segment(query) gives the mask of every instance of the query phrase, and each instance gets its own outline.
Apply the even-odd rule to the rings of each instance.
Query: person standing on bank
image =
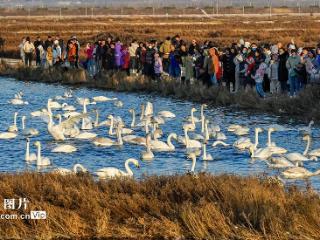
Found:
[[[27,36],[26,41],[24,44],[23,49],[25,56],[25,66],[29,67],[33,64],[32,63],[33,54],[35,50],[34,44],[30,41],[30,37],[28,37]]]

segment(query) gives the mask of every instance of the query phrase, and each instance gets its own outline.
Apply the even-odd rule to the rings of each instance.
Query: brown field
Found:
[[[96,182],[89,176],[85,175],[71,176],[62,176],[49,174],[21,173],[17,175],[0,174],[0,199],[26,197],[30,201],[27,210],[8,210],[0,209],[0,214],[23,214],[35,209],[47,211],[47,220],[0,220],[0,239],[107,239],[240,239],[258,239],[287,240],[319,239],[320,233],[320,202],[319,195],[307,188],[303,192],[294,187],[286,189],[275,180],[265,178],[228,176],[216,176],[201,174],[196,177],[190,175],[165,177],[151,177],[141,180],[117,180]]]
[[[167,36],[172,36],[179,33],[187,42],[194,38],[200,41],[207,40],[212,40],[222,47],[237,41],[241,37],[252,42],[276,42],[281,41],[287,44],[293,37],[300,46],[314,46],[319,42],[320,30],[319,26],[320,20],[320,16],[276,16],[271,18],[267,16],[253,17],[245,17],[241,15],[229,16],[230,17],[222,16],[209,18],[202,15],[197,15],[194,17],[165,17],[139,16],[137,15],[129,17],[120,16],[116,17],[108,16],[80,17],[70,16],[66,17],[52,16],[44,17],[38,16],[26,17],[28,16],[5,17],[0,17],[0,36],[6,39],[5,51],[16,51],[22,37],[29,36],[34,40],[38,34],[44,39],[49,35],[59,34],[66,40],[72,35],[76,35],[81,42],[91,39],[96,39],[98,35],[105,34],[109,34],[120,37],[124,42],[128,42],[135,38],[142,41],[154,38],[161,41]]]

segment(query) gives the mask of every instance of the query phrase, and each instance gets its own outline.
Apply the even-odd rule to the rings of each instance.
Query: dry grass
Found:
[[[38,17],[36,16],[32,18],[20,17],[0,18],[0,36],[6,39],[5,51],[7,56],[18,56],[18,47],[22,37],[29,36],[34,40],[38,34],[44,39],[49,35],[60,34],[66,41],[71,35],[76,35],[82,44],[87,40],[94,40],[99,36],[108,35],[110,34],[115,37],[119,37],[125,42],[129,42],[134,38],[143,41],[153,38],[163,41],[165,37],[180,34],[182,38],[188,41],[195,38],[199,41],[212,40],[220,46],[223,47],[237,41],[242,37],[252,42],[276,42],[281,41],[286,44],[294,37],[299,46],[315,46],[318,42],[318,37],[320,33],[319,24],[320,17],[304,16],[300,17],[294,16],[276,16],[271,19],[268,17],[245,17],[241,16],[229,17],[217,17],[210,19],[203,17],[191,18],[193,17],[175,17],[163,18],[141,17],[121,18],[100,16],[91,18],[81,17],[60,18],[56,17]]]
[[[214,106],[226,106],[248,111],[257,112],[265,112],[286,117],[291,117],[308,122],[312,119],[320,121],[320,85],[308,85],[307,88],[300,93],[299,97],[291,99],[284,95],[274,96],[262,100],[256,93],[255,89],[247,91],[241,91],[235,94],[231,94],[225,87],[213,87],[209,88],[201,83],[198,83],[191,87],[188,85],[181,84],[168,77],[164,77],[162,81],[159,82],[151,80],[142,75],[138,76],[128,76],[123,72],[109,73],[111,72],[102,72],[94,79],[89,77],[84,70],[64,70],[52,68],[53,69],[30,69],[22,67],[16,68],[8,66],[5,63],[0,65],[0,75],[10,76],[23,81],[37,81],[51,83],[58,83],[84,86],[105,89],[120,91],[137,92],[144,91],[142,92],[156,93],[163,96],[170,96],[176,98],[208,103]]]
[[[201,174],[196,178],[189,175],[181,176],[151,177],[141,180],[117,180],[97,182],[87,175],[69,176],[63,176],[49,174],[23,173],[19,174],[0,174],[0,199],[26,197],[30,200],[27,211],[38,209],[45,210],[47,214],[47,220],[0,220],[0,238],[41,238],[45,239],[56,238],[73,238],[148,239],[152,238],[161,239],[289,239],[319,239],[320,233],[320,220],[318,214],[320,210],[320,201],[319,196],[311,191],[302,192],[293,187],[287,190],[274,182],[254,177],[216,176]],[[18,213],[13,210],[7,210],[9,214]],[[0,213],[7,213],[2,208]]]

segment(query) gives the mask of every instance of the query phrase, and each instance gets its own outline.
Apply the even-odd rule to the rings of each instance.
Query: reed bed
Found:
[[[55,68],[48,69],[16,67],[11,67],[3,63],[0,66],[0,75],[5,76],[10,76],[23,81],[35,81],[51,83],[59,83],[77,86],[84,86],[111,90],[133,92],[145,92],[158,94],[164,96],[168,96],[176,98],[205,103],[215,106],[224,106],[236,109],[255,112],[268,113],[280,116],[288,117],[307,122],[312,119],[316,121],[320,120],[320,85],[309,85],[300,93],[298,97],[291,99],[285,95],[278,95],[269,97],[266,99],[261,99],[256,93],[255,89],[236,93],[230,93],[226,87],[208,87],[200,83],[197,83],[191,86],[187,84],[182,84],[169,77],[165,77],[160,81],[152,80],[142,75],[136,76],[128,76],[123,72],[102,72],[94,79],[89,77],[84,70],[70,70]]]
[[[37,209],[47,211],[47,220],[0,220],[0,239],[8,239],[114,239],[290,239],[319,239],[320,233],[320,200],[319,195],[310,190],[302,191],[295,187],[286,189],[277,182],[266,178],[230,176],[226,175],[216,176],[201,174],[195,177],[191,175],[173,176],[151,176],[141,180],[125,179],[116,179],[108,181],[96,181],[90,176],[85,174],[65,176],[54,174],[26,173],[15,174],[0,174],[0,199],[26,197],[30,202],[27,209],[21,211],[0,209],[1,214],[19,214]]]

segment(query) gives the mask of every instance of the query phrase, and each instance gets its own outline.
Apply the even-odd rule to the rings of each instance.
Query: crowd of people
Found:
[[[92,77],[101,71],[124,71],[128,76],[142,74],[152,79],[161,81],[162,76],[167,75],[184,84],[193,84],[198,81],[208,86],[223,85],[227,86],[232,93],[244,89],[255,88],[261,98],[266,98],[266,92],[273,94],[285,94],[289,93],[290,97],[294,97],[310,82],[319,82],[320,77],[320,45],[314,48],[302,48],[297,46],[293,40],[285,46],[281,43],[271,44],[259,44],[247,42],[242,39],[228,47],[220,48],[212,41],[207,41],[200,43],[193,39],[190,44],[181,39],[179,35],[168,37],[162,42],[155,40],[144,42],[132,41],[128,44],[123,42],[118,38],[109,37],[93,42],[87,41],[82,49],[76,36],[71,37],[66,44],[58,35],[54,38],[50,36],[43,42],[39,36],[33,43],[29,37],[23,39],[19,47],[22,59],[27,67],[35,56],[36,66],[47,68],[55,66],[62,66],[72,68],[84,67]]]

